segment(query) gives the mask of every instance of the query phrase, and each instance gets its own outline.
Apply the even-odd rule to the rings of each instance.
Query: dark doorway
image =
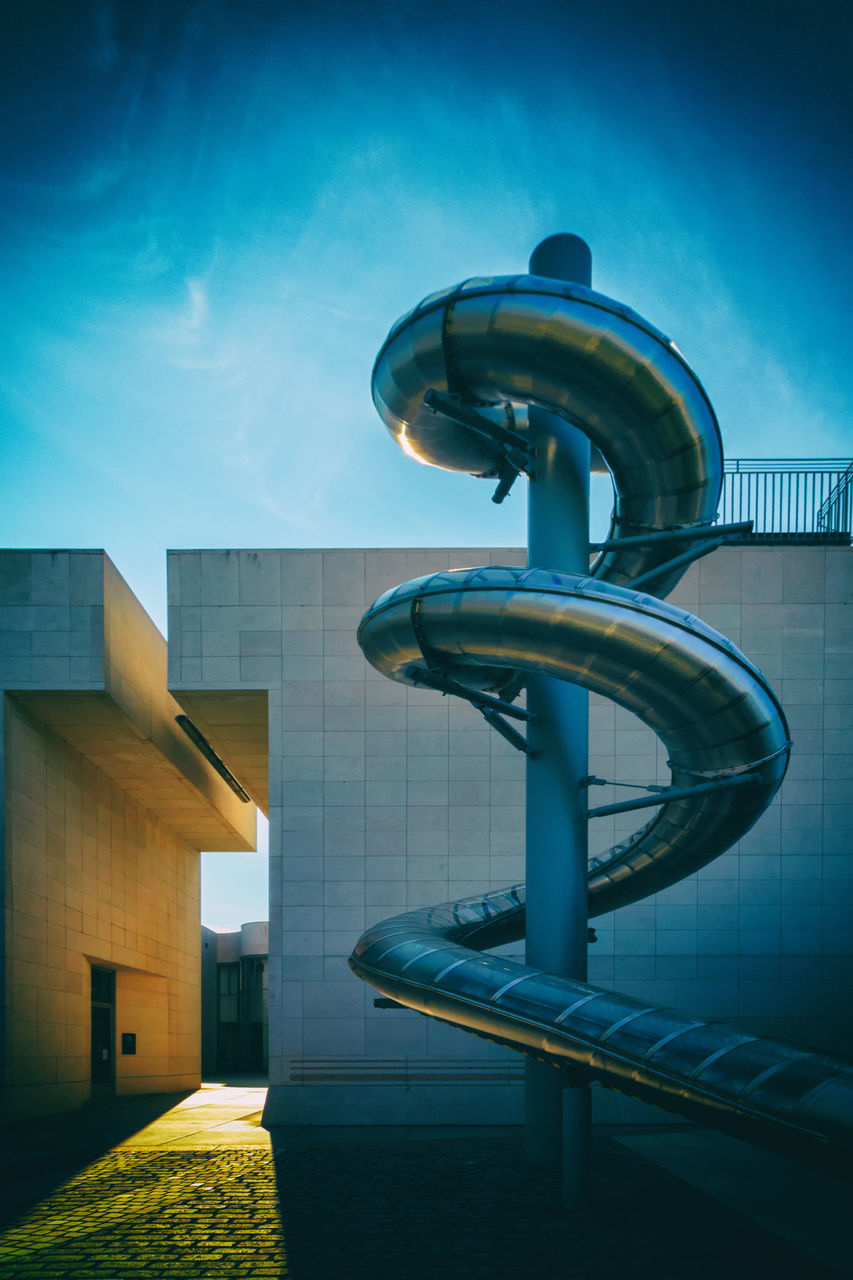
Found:
[[[112,1096],[114,1092],[115,1072],[115,971],[92,965],[91,971],[91,1076],[92,1098],[100,1098]]]

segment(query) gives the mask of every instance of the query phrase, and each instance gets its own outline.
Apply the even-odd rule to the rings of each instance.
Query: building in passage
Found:
[[[137,691],[140,646],[132,626],[151,632],[106,558],[90,555],[85,600],[106,612],[81,653],[79,578],[86,557],[23,553],[4,590],[25,593],[4,608],[5,697],[7,881],[14,893],[8,946],[9,1038],[19,1098],[76,1101],[89,1090],[89,1035],[115,994],[116,1087],[174,1087],[198,1071],[198,979],[197,848],[248,848],[252,814],[173,723],[183,713],[270,820],[269,1073],[268,1124],[520,1122],[522,1061],[518,1054],[380,1000],[351,973],[346,960],[364,927],[404,909],[453,900],[524,879],[524,771],[521,756],[466,702],[385,681],[364,662],[355,638],[364,608],[381,592],[413,577],[454,566],[524,562],[520,548],[176,551],[169,554],[168,688],[157,683],[161,723]],[[794,744],[790,769],[775,802],[740,843],[699,872],[656,896],[596,920],[589,965],[591,983],[753,1031],[853,1055],[848,1009],[853,988],[853,726],[853,555],[850,548],[849,467],[836,468],[833,493],[847,495],[840,524],[779,500],[784,486],[821,470],[818,464],[731,468],[723,519],[759,516],[758,534],[694,563],[669,599],[732,638],[769,677],[784,706]],[[609,782],[595,791],[596,804],[631,795],[612,783],[657,784],[670,776],[656,738],[628,714],[593,696],[590,709],[590,773]],[[627,836],[643,817],[616,814],[593,821],[592,854]],[[164,1053],[143,1073],[142,991]],[[87,700],[124,733],[120,748],[84,715]],[[636,1115],[616,1095],[599,1092],[600,1116]],[[137,1033],[137,1060],[120,1055],[123,1032]],[[62,855],[57,852],[59,769],[63,798]],[[222,963],[243,964],[242,936]],[[67,1058],[75,1060],[73,1085],[59,1083]],[[75,820],[83,794],[99,802]]]
[[[18,1117],[70,1109],[99,1094],[171,1091],[198,1085],[200,1065],[199,849],[254,849],[256,808],[234,792],[175,719],[184,712],[166,689],[166,643],[103,552],[14,551],[0,554],[0,680],[3,722],[4,1010],[3,1106],[6,1114]]]
[[[268,972],[269,926],[267,920],[244,923],[239,930],[221,932],[202,926],[202,1072],[205,1079],[237,1073],[267,1072],[268,1063]]]

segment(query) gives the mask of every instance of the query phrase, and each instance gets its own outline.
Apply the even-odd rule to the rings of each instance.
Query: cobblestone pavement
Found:
[[[198,1149],[124,1145],[100,1157],[0,1234],[0,1280],[124,1280],[154,1276],[188,1280],[284,1277],[294,1280],[516,1280],[544,1276],[557,1280],[742,1280],[821,1280],[836,1274],[601,1133],[595,1135],[590,1211],[574,1221],[556,1205],[551,1175],[525,1165],[518,1136],[343,1140],[290,1133],[274,1136],[275,1153],[264,1145],[222,1145]]]
[[[270,1149],[220,1147],[209,1150],[119,1149],[96,1161],[0,1235],[0,1277],[27,1280],[123,1280],[127,1277],[174,1277],[183,1280],[212,1280],[219,1277],[280,1277],[287,1274],[272,1157]]]

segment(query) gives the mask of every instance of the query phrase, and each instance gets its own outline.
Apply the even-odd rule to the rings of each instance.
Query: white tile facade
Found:
[[[365,608],[382,590],[422,573],[462,565],[523,562],[521,550],[176,551],[170,555],[170,686],[175,690],[268,688],[270,703],[271,1116],[280,1122],[321,1123],[507,1121],[521,1118],[517,1056],[413,1013],[375,1009],[372,992],[350,974],[345,960],[364,926],[404,908],[439,902],[523,880],[524,762],[470,707],[428,691],[399,688],[371,671],[358,650],[354,632]],[[771,809],[741,843],[698,874],[640,904],[595,921],[599,940],[590,947],[590,981],[642,998],[827,1048],[853,1052],[853,1039],[844,1016],[853,986],[853,627],[853,553],[847,548],[752,547],[722,550],[694,565],[670,599],[735,639],[770,678],[786,709],[795,746],[788,777]],[[602,778],[641,782],[666,779],[664,753],[648,730],[619,709],[594,697],[590,711],[590,772]],[[639,820],[629,815],[594,822],[590,848],[603,848],[632,831]],[[594,789],[591,803],[606,803],[613,790]]]

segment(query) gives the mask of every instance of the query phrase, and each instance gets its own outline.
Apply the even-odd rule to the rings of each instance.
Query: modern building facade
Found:
[[[524,772],[522,759],[470,706],[431,691],[391,685],[365,664],[354,635],[364,609],[380,592],[409,578],[453,566],[524,562],[521,549],[173,552],[169,559],[169,682],[239,777],[257,772],[261,702],[268,706],[270,854],[270,1123],[471,1123],[521,1120],[522,1068],[517,1054],[380,1000],[350,973],[346,959],[365,926],[406,908],[438,903],[513,883],[524,878]],[[793,546],[781,539],[722,549],[692,566],[670,599],[732,638],[770,678],[784,705],[795,745],[790,769],[776,801],[744,840],[705,869],[653,898],[596,920],[589,964],[590,982],[710,1019],[832,1050],[853,1053],[847,1010],[853,986],[853,798],[851,792],[853,661],[853,554],[837,541]],[[593,697],[590,710],[590,773],[600,778],[643,785],[667,780],[665,761],[654,735],[620,709]],[[595,820],[590,853],[607,848],[639,825],[636,814]],[[632,794],[609,786],[595,789],[595,804]],[[616,1115],[616,1095],[600,1095],[599,1114]],[[242,698],[247,721],[238,722],[236,697]]]
[[[268,1066],[269,1013],[268,1004],[268,973],[269,925],[267,921],[244,923],[239,930],[220,932],[202,926],[202,1074],[205,1079],[237,1073],[266,1073]]]
[[[166,690],[166,643],[103,552],[16,551],[0,553],[0,685],[2,696],[2,841],[4,898],[3,1113],[16,1118],[71,1109],[98,1095],[160,1092],[197,1087],[200,1073],[199,849],[249,850],[255,846],[255,808],[239,799],[175,721],[184,711]]]
[[[270,819],[270,940],[234,934],[206,941],[216,975],[211,1004],[224,1032],[205,1049],[205,1067],[225,1072],[255,1056],[268,973],[270,1124],[520,1122],[524,1063],[516,1053],[381,1000],[352,974],[346,960],[365,927],[402,910],[477,894],[524,879],[524,767],[522,757],[466,702],[385,681],[366,664],[355,639],[362,612],[381,592],[413,577],[454,566],[524,562],[521,548],[182,551],[170,552],[168,673],[166,644],[103,552],[15,551],[0,554],[0,665],[3,723],[6,1108],[17,1116],[64,1110],[102,1092],[162,1092],[198,1084],[201,1055],[202,964],[199,946],[199,851],[253,848],[255,803]],[[785,533],[718,550],[690,568],[670,599],[730,637],[769,677],[784,706],[794,745],[790,768],[774,804],[739,844],[698,873],[651,898],[597,920],[588,958],[592,984],[806,1045],[853,1054],[848,1008],[853,987],[853,624],[853,557],[847,536],[809,536]],[[611,784],[665,782],[669,774],[656,738],[623,711],[593,696],[590,708],[590,774],[609,781],[591,795],[596,805],[633,794]],[[592,855],[630,833],[642,819],[619,813],[591,824]],[[597,1091],[600,1116],[638,1115],[614,1095]]]

